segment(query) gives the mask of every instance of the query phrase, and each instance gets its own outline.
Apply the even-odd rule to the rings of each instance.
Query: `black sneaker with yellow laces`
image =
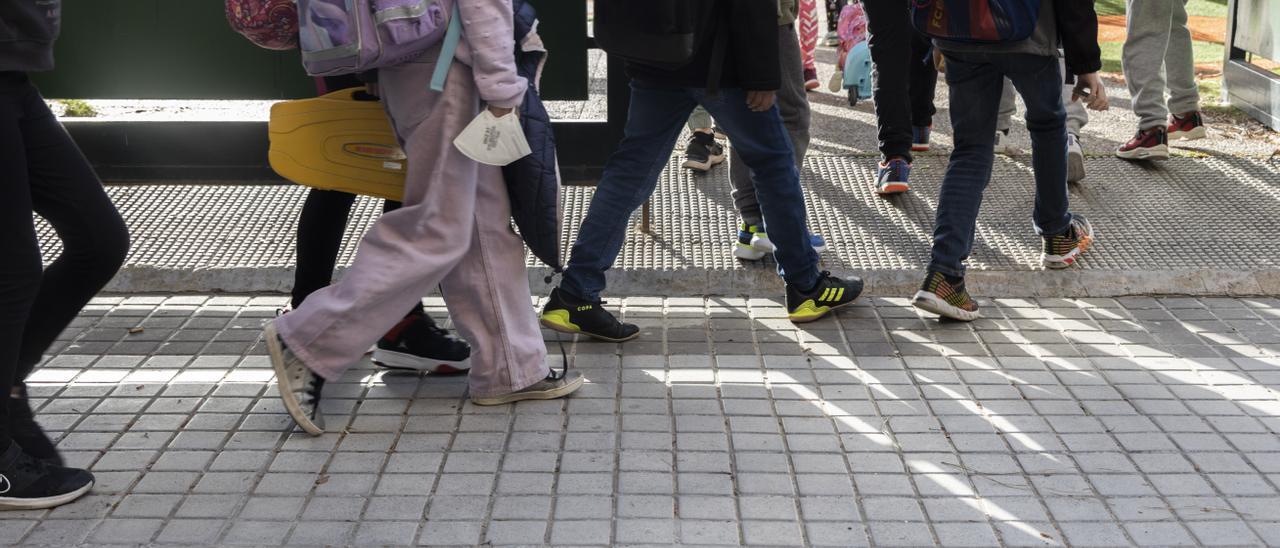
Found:
[[[836,309],[853,303],[863,290],[863,281],[859,278],[853,277],[846,280],[832,275],[826,271],[822,271],[816,284],[811,290],[803,291],[791,284],[787,284],[786,293],[786,302],[789,318],[794,323],[806,323],[821,319]]]
[[[611,342],[625,342],[638,337],[640,330],[636,325],[621,322],[603,308],[604,301],[590,301],[578,298],[558,288],[552,291],[541,315],[540,321],[543,326],[554,331],[571,334],[583,334],[599,340]]]

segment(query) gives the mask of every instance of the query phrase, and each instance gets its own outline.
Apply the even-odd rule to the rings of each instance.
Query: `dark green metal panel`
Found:
[[[314,96],[314,85],[301,68],[297,52],[273,52],[259,49],[229,29],[223,13],[223,0],[65,0],[63,10],[63,32],[56,49],[57,70],[36,77],[45,96],[67,98],[211,99],[280,99]],[[543,78],[543,96],[548,99],[587,99],[586,0],[536,0],[542,22],[540,30],[550,54]]]
[[[269,99],[307,97],[316,94],[313,82],[302,69],[296,52],[273,52],[257,48],[228,28],[220,0],[65,0],[63,8],[63,31],[56,49],[56,70],[36,78],[46,96],[70,98]]]
[[[586,0],[528,0],[537,8],[540,22],[539,32],[549,52],[548,59],[541,82],[541,94],[545,99],[566,100],[586,100],[588,96],[587,33],[587,19]]]

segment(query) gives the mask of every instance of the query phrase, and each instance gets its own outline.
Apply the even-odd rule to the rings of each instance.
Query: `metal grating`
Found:
[[[1204,269],[1254,271],[1278,268],[1273,236],[1280,232],[1280,166],[1263,158],[1178,158],[1148,167],[1107,158],[1090,158],[1087,183],[1072,188],[1073,210],[1091,218],[1099,233],[1099,243],[1082,261],[1083,269],[1108,271]],[[300,186],[192,185],[120,185],[107,188],[131,227],[134,245],[126,268],[184,272],[218,269],[287,269],[293,264],[295,223],[306,193]],[[922,157],[914,165],[912,193],[888,200],[873,194],[875,157],[810,157],[803,174],[811,226],[833,245],[823,259],[825,268],[867,272],[917,270],[927,262],[939,182],[945,169],[945,157]],[[653,234],[640,234],[638,211],[616,269],[675,273],[688,269],[744,272],[772,268],[740,263],[728,254],[737,221],[729,194],[726,166],[705,175],[693,175],[672,159],[653,197]],[[1039,270],[1039,240],[1029,224],[1033,190],[1029,156],[998,157],[979,220],[977,242],[969,265],[975,271]],[[345,265],[352,259],[360,236],[381,212],[378,200],[358,199],[339,261]],[[567,186],[564,192],[565,238],[566,255],[594,190]],[[40,241],[48,259],[56,254],[59,245],[51,229],[40,221]]]

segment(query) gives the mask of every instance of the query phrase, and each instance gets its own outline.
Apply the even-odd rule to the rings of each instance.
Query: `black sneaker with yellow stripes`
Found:
[[[832,275],[824,270],[819,276],[816,286],[808,291],[802,291],[791,284],[786,285],[786,303],[790,320],[795,323],[804,323],[818,320],[826,316],[833,310],[853,303],[863,289],[863,281],[855,276],[847,280]]]
[[[980,317],[978,306],[966,291],[963,277],[949,277],[939,272],[930,271],[927,275],[922,287],[913,297],[912,304],[917,308],[956,320],[965,321],[972,321]]]
[[[578,298],[556,287],[549,297],[540,318],[541,325],[554,331],[571,334],[583,334],[601,340],[611,342],[625,342],[638,337],[640,330],[636,325],[621,322],[603,308],[604,301],[589,301]]]

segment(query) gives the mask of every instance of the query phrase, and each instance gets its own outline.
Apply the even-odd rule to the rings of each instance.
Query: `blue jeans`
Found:
[[[976,222],[984,191],[992,173],[994,137],[1004,78],[1009,77],[1027,106],[1026,121],[1032,140],[1032,160],[1036,190],[1032,224],[1040,235],[1058,235],[1068,230],[1070,220],[1066,174],[1067,141],[1062,90],[1063,80],[1056,58],[1028,54],[968,53],[946,52],[946,77],[950,91],[951,116],[955,145],[942,184],[938,203],[930,270],[953,276],[964,276],[963,262],[969,255],[973,246]]]
[[[614,262],[625,240],[630,216],[652,193],[686,120],[697,105],[702,105],[733,140],[733,145],[755,177],[756,191],[770,238],[776,246],[775,257],[780,275],[789,283],[807,290],[817,282],[817,256],[810,242],[806,222],[806,210],[791,142],[776,106],[764,112],[751,112],[746,103],[746,92],[741,89],[721,89],[718,96],[712,98],[701,88],[660,87],[633,80],[627,123],[623,140],[608,161],[576,240],[560,288],[577,297],[595,301],[606,286],[605,272]]]

